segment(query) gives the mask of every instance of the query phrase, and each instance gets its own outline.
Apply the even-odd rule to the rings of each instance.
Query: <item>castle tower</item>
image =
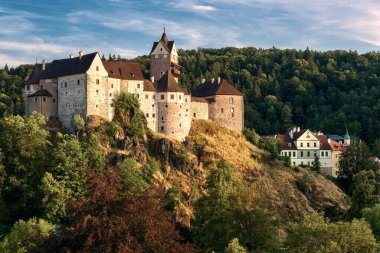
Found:
[[[181,72],[181,68],[178,63],[178,56],[176,48],[174,41],[169,41],[164,28],[164,31],[159,42],[154,42],[150,55],[151,55],[151,78],[155,81],[159,81],[169,69],[178,84],[178,78]]]
[[[351,138],[349,134],[348,135],[348,130],[346,127],[346,134],[344,136],[344,145],[346,146],[350,145],[351,141]]]

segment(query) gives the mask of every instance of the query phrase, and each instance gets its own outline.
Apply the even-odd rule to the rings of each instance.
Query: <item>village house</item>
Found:
[[[150,53],[151,63],[150,78],[144,78],[140,64],[120,61],[103,61],[98,53],[84,54],[81,50],[77,58],[72,55],[66,59],[55,60],[50,63],[43,62],[35,65],[34,69],[25,82],[25,106],[27,115],[34,111],[41,113],[47,117],[58,117],[66,129],[73,131],[73,119],[75,114],[79,114],[82,118],[87,119],[94,114],[110,121],[114,115],[113,100],[122,92],[134,94],[139,101],[150,129],[155,132],[159,132],[176,139],[183,140],[188,135],[193,119],[213,120],[223,126],[241,132],[244,128],[244,103],[243,94],[226,81],[216,77],[210,81],[203,80],[192,93],[179,85],[179,79],[182,69],[179,62],[175,41],[169,41],[164,31],[160,40],[154,43]]]

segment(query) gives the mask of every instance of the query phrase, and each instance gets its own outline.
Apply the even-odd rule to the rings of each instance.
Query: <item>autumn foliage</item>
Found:
[[[99,173],[92,170],[88,171],[89,185],[88,193],[79,201],[71,203],[71,207],[73,211],[71,218],[71,224],[54,235],[46,244],[46,250],[54,252],[166,252],[194,252],[193,246],[187,243],[184,243],[172,220],[171,213],[164,209],[165,204],[163,200],[163,196],[157,191],[145,191],[141,193],[120,197],[118,191],[120,184],[118,176],[113,170],[109,170],[104,173]]]

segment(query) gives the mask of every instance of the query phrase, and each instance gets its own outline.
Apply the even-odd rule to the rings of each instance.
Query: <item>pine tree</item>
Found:
[[[312,170],[318,173],[322,172],[321,171],[321,164],[318,156],[316,155],[313,162],[312,163]]]

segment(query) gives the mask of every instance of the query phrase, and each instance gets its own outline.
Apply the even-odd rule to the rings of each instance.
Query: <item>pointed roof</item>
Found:
[[[70,58],[58,60],[55,60],[51,63],[46,66],[46,70],[42,72],[40,79],[48,79],[71,75],[80,74],[86,73],[90,67],[94,59],[98,53],[94,51],[94,53],[87,54],[80,57]]]
[[[150,53],[151,54],[155,49],[160,42],[162,42],[163,45],[165,49],[167,49],[169,53],[171,53],[173,49],[174,43],[174,41],[169,41],[165,31],[164,32],[161,37],[160,41],[156,42],[154,42]]]
[[[42,71],[42,64],[35,64],[35,65],[32,71],[27,77],[25,83],[26,85],[31,84],[38,84],[39,82]]]
[[[108,76],[112,78],[127,80],[144,80],[143,73],[142,75],[141,65],[138,63],[131,62],[115,61],[102,61],[104,67],[108,73]]]
[[[219,84],[217,79],[214,82],[208,81],[201,84],[196,87],[192,92],[192,96],[199,97],[204,97],[218,95],[228,95],[243,96],[243,94],[237,89],[228,82],[225,80],[221,80]]]
[[[52,97],[52,94],[48,91],[45,89],[41,90],[39,90],[27,96],[30,97],[40,97],[38,96]]]
[[[156,88],[157,92],[182,92],[186,95],[190,94],[189,93],[188,90],[179,86],[172,73],[169,69],[160,79],[157,84],[157,86]]]

